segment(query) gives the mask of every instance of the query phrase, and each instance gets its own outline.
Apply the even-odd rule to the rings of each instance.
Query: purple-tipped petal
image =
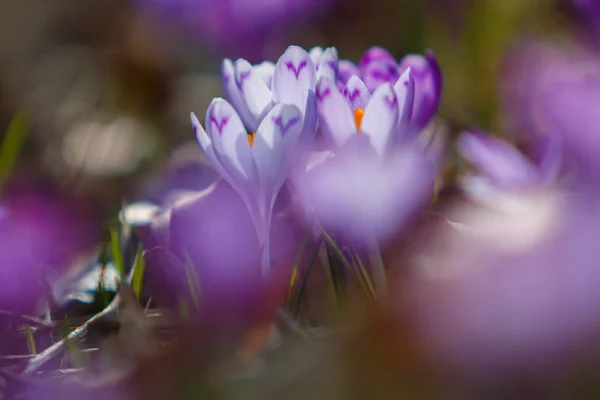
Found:
[[[513,188],[529,187],[538,183],[540,177],[537,168],[516,149],[511,145],[503,140],[487,135],[467,132],[462,134],[458,141],[458,149],[462,156],[475,166],[480,174],[486,177],[496,184],[502,187]]]
[[[328,47],[323,53],[317,66],[317,75],[316,77],[317,81],[324,76],[333,81],[335,81],[337,75],[338,63],[338,55],[336,49],[332,47]]]
[[[244,59],[238,59],[234,65],[236,84],[240,90],[240,94],[247,108],[253,117],[253,121],[245,121],[248,128],[255,132],[260,122],[260,116],[270,104],[272,95],[270,89],[258,73],[254,71],[252,65]]]
[[[233,108],[226,100],[219,98],[215,98],[210,104],[207,111],[205,125],[212,142],[214,151],[224,167],[234,178],[242,183],[246,181],[251,181],[255,179],[256,173],[250,145],[245,127]]]
[[[359,77],[355,75],[350,78],[346,84],[345,88],[343,89],[343,93],[348,103],[352,110],[359,109],[365,109],[371,98],[371,95],[367,87],[363,81]]]
[[[273,74],[275,69],[275,63],[268,61],[263,61],[262,63],[257,65],[252,68],[262,79],[269,88],[271,87]]]
[[[317,85],[316,95],[318,112],[320,116],[320,120],[325,126],[323,133],[329,136],[329,139],[334,142],[336,146],[341,146],[349,139],[357,135],[357,130],[352,113],[344,97],[337,87],[334,82],[326,78],[322,78]]]
[[[314,91],[316,83],[316,74],[314,65],[308,53],[298,46],[290,46],[279,59],[276,65],[273,80],[273,101],[294,105],[299,108],[304,116],[306,109],[306,102],[309,91]]]
[[[397,99],[391,85],[387,83],[380,86],[375,92],[365,110],[360,132],[369,138],[371,144],[379,156],[383,156],[385,154],[391,139],[391,134],[394,130],[398,116],[398,104]]]
[[[355,75],[360,77],[360,72],[358,68],[357,68],[355,64],[348,60],[339,60],[338,65],[338,78],[342,84],[346,84],[351,77]]]
[[[394,91],[398,100],[399,118],[399,122],[403,127],[409,122],[412,116],[414,103],[415,85],[410,66],[400,77],[394,86]]]
[[[443,83],[441,71],[433,52],[428,50],[426,56],[418,55],[408,55],[404,57],[399,66],[399,71],[404,71],[410,67],[413,78],[415,82],[415,98],[412,117],[412,121],[417,127],[422,128],[428,124],[436,113],[440,103]]]
[[[396,63],[383,60],[376,60],[367,65],[364,69],[361,69],[363,80],[371,92],[375,91],[378,87],[384,83],[388,83],[395,84],[399,77],[398,67]]]
[[[371,64],[374,63],[382,62],[386,64],[396,65],[397,63],[395,58],[385,49],[381,47],[374,46],[365,51],[363,55],[359,61],[357,65],[361,72],[364,74]]]

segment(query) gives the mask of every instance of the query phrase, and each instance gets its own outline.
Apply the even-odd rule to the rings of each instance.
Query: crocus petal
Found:
[[[356,75],[359,76],[360,74],[359,70],[354,63],[348,60],[339,60],[338,65],[338,78],[344,85],[352,76]]]
[[[316,95],[318,112],[320,116],[320,120],[325,126],[323,133],[327,135],[337,146],[341,146],[349,139],[357,134],[357,130],[352,113],[343,95],[337,88],[334,82],[326,78],[322,78],[317,85]]]
[[[403,125],[408,123],[412,116],[414,102],[415,84],[412,76],[411,69],[409,66],[394,85],[394,91],[398,100],[399,118],[399,123]]]
[[[271,102],[271,92],[269,88],[262,78],[260,74],[254,70],[250,63],[243,59],[238,59],[234,64],[236,82],[242,98],[246,106],[254,118],[252,121],[245,121],[249,129],[255,131],[260,120],[261,115]]]
[[[366,85],[358,76],[354,75],[348,81],[343,91],[345,97],[352,110],[359,108],[361,109],[365,109],[371,97],[371,95]]]
[[[257,119],[250,111],[246,105],[239,87],[236,82],[235,71],[232,61],[229,59],[224,59],[223,61],[221,70],[223,86],[225,97],[236,110],[243,122],[250,127],[259,125]]]
[[[261,193],[265,196],[263,206],[271,207],[274,200],[285,180],[288,172],[293,166],[286,163],[293,148],[298,141],[302,128],[302,116],[297,106],[277,103],[263,120],[256,134],[252,151],[253,158],[257,169],[261,187]]]
[[[194,113],[191,113],[191,118],[192,124],[196,138],[202,150],[210,161],[213,167],[228,183],[234,187],[238,187],[239,186],[237,182],[229,172],[228,172],[215,152],[211,140],[201,125]]]
[[[508,143],[502,140],[486,135],[467,132],[462,134],[458,141],[458,149],[462,156],[477,168],[478,171],[496,184],[511,188],[529,186],[538,182],[539,176],[536,167],[517,150]]]
[[[380,86],[375,92],[366,108],[361,127],[361,132],[370,139],[371,144],[379,156],[383,156],[387,149],[390,139],[391,134],[394,129],[398,116],[398,102],[391,84],[387,83]]]
[[[318,46],[314,46],[316,47],[311,48],[308,53],[314,65],[317,66],[320,64],[321,58],[324,52],[323,48]]]
[[[415,98],[412,118],[412,122],[421,129],[429,123],[437,111],[441,99],[442,85],[442,74],[436,59],[432,51],[427,51],[426,56],[410,54],[404,57],[400,63],[399,70],[404,71],[410,66],[413,78],[415,81]]]
[[[251,181],[255,179],[256,174],[255,167],[249,142],[247,133],[242,122],[232,106],[226,100],[219,98],[215,98],[210,104],[207,111],[205,124],[212,142],[215,153],[226,171],[235,179],[243,184],[247,181]]]
[[[263,61],[262,63],[257,65],[253,67],[253,70],[262,78],[265,83],[269,88],[271,87],[272,79],[275,68],[275,63],[268,61]]]
[[[317,77],[316,75],[317,82],[321,77],[325,76],[334,81],[335,81],[337,73],[338,63],[338,56],[337,51],[334,47],[329,47],[323,52],[317,65]]]
[[[369,66],[373,63],[380,62],[382,61],[387,64],[396,65],[396,60],[388,51],[381,47],[374,46],[365,51],[363,55],[359,61],[357,65],[360,70],[364,73]]]
[[[363,80],[371,92],[375,91],[379,86],[386,82],[393,84],[399,79],[399,72],[396,63],[383,60],[378,60],[370,63],[364,69],[361,69]]]
[[[306,101],[309,91],[314,90],[316,82],[316,74],[314,65],[308,53],[298,46],[290,46],[279,59],[276,65],[273,80],[273,101],[294,105],[300,109],[303,116],[306,110]]]

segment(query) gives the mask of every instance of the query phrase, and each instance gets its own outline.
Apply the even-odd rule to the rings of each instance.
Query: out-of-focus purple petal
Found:
[[[373,63],[382,63],[387,64],[396,65],[396,60],[386,49],[377,46],[373,46],[365,51],[363,55],[357,64],[357,66],[363,75],[364,76],[369,67]]]
[[[466,132],[461,135],[458,141],[458,148],[463,157],[476,167],[479,173],[486,177],[500,187],[516,189],[535,186],[540,183],[540,175],[535,165],[510,144],[503,140],[479,133]]]
[[[319,63],[315,65],[317,72],[316,80],[318,81],[320,78],[324,76],[334,81],[336,80],[338,67],[338,57],[337,50],[333,47],[328,47],[324,52],[320,58]]]
[[[339,60],[338,65],[338,78],[342,84],[346,84],[351,77],[355,75],[360,77],[360,73],[358,69],[355,64],[348,60]]]
[[[536,194],[529,197],[520,196],[504,206],[476,208],[471,204],[461,205],[451,217],[458,217],[465,228],[458,231],[454,228],[442,229],[418,265],[416,279],[409,283],[416,297],[415,320],[419,333],[433,360],[448,372],[466,374],[475,379],[501,379],[525,372],[533,373],[538,377],[553,370],[567,368],[575,358],[585,356],[590,349],[597,348],[600,329],[600,296],[595,284],[600,276],[597,264],[600,249],[597,245],[599,212],[597,206],[566,198],[556,193]]]
[[[395,84],[400,75],[395,61],[389,61],[381,59],[382,60],[376,60],[366,65],[365,69],[361,69],[361,75],[363,80],[371,92],[375,91],[378,87],[384,83],[388,83]]]
[[[335,157],[331,158],[307,172],[301,190],[305,191],[301,197],[306,209],[314,211],[318,219],[324,228],[341,235],[347,240],[359,242],[368,238],[385,239],[398,230],[412,217],[416,216],[420,210],[426,206],[432,195],[434,174],[432,163],[427,160],[422,151],[407,145],[384,161],[374,153],[364,152],[362,148],[350,148],[345,151],[339,150]]]
[[[415,83],[409,66],[403,73],[394,85],[394,91],[398,100],[399,116],[399,121],[400,128],[404,128],[408,126],[409,121],[411,120],[414,106],[415,92]]]

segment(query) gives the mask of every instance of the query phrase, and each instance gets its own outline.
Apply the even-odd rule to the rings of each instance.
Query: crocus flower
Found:
[[[239,59],[234,62],[228,59],[224,60],[222,66],[223,85],[226,99],[231,103],[248,129],[255,133],[263,118],[275,104],[280,103],[295,105],[301,111],[303,128],[307,135],[313,134],[316,126],[316,115],[314,107],[314,96],[316,81],[321,76],[335,77],[337,66],[337,51],[333,48],[328,48],[317,57],[318,49],[313,51],[313,56],[317,61],[316,65],[308,52],[297,46],[290,46],[283,54],[275,65],[267,62],[254,66],[244,59]]]
[[[508,142],[502,139],[487,134],[476,132],[464,132],[458,139],[458,151],[467,161],[475,167],[475,173],[466,177],[463,181],[467,193],[477,199],[493,198],[500,191],[510,191],[514,192],[534,190],[539,190],[555,183],[560,167],[561,155],[560,148],[555,141],[548,141],[537,163],[525,156]]]
[[[332,81],[326,77],[320,79],[317,89],[318,108],[323,131],[333,145],[333,155],[326,157],[309,169],[304,180],[302,200],[309,215],[313,213],[325,228],[340,232],[350,240],[380,239],[389,236],[406,220],[412,212],[424,203],[433,189],[434,168],[425,155],[424,149],[413,141],[400,141],[401,145],[395,145],[401,132],[397,121],[405,120],[412,105],[407,99],[410,95],[410,71],[406,71],[399,83],[393,88],[390,83],[383,84],[371,95],[362,81],[354,76],[347,84],[343,95]]]
[[[299,139],[302,128],[302,112],[296,105],[278,103],[271,107],[261,122],[255,134],[248,135],[240,118],[231,104],[225,100],[218,98],[212,101],[206,113],[205,126],[206,132],[192,112],[191,119],[200,146],[213,165],[224,179],[239,193],[253,218],[263,253],[263,273],[267,273],[269,268],[270,247],[269,249],[270,226],[274,203],[279,192],[293,166],[290,161],[293,150]]]
[[[353,75],[359,76],[364,82],[368,90],[372,92],[384,83],[396,84],[398,80],[405,71],[410,68],[414,82],[414,105],[410,119],[414,126],[419,130],[425,127],[431,120],[437,111],[441,99],[442,83],[442,74],[434,54],[430,49],[424,55],[406,55],[398,64],[395,58],[386,50],[380,47],[373,47],[367,50],[356,65],[347,60],[339,60],[338,78],[342,84],[346,84]]]

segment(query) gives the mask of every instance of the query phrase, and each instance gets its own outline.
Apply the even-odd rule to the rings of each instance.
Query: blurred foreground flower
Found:
[[[36,313],[35,303],[50,293],[44,293],[45,279],[56,276],[65,270],[78,251],[89,245],[90,236],[85,235],[83,222],[75,209],[71,208],[67,211],[67,207],[55,198],[45,195],[31,193],[20,195],[5,195],[0,208],[0,309]]]
[[[600,215],[597,205],[578,197],[549,192],[539,191],[512,197],[506,196],[493,207],[464,203],[447,216],[455,222],[439,230],[423,254],[415,259],[415,275],[405,287],[412,295],[414,319],[425,348],[433,361],[451,376],[459,375],[486,382],[515,378],[521,374],[539,377],[572,366],[572,362],[582,359],[597,345],[600,331],[600,295],[596,283],[600,278],[598,236]]]
[[[347,60],[340,60],[338,78],[342,84],[347,84],[353,76],[358,76],[363,80],[368,91],[372,92],[385,82],[396,86],[403,73],[410,68],[414,87],[414,105],[408,116],[415,129],[421,130],[429,123],[437,111],[441,99],[442,87],[442,74],[434,54],[431,50],[427,51],[425,56],[419,55],[407,55],[398,64],[395,58],[385,49],[378,47],[373,47],[367,50],[356,65]]]
[[[318,107],[323,131],[334,147],[333,153],[309,169],[301,186],[301,197],[306,212],[310,215],[314,212],[318,220],[325,228],[343,234],[348,240],[369,241],[385,238],[395,231],[410,215],[431,198],[435,171],[434,166],[426,156],[425,150],[413,141],[402,140],[406,130],[402,125],[412,107],[411,96],[411,77],[409,69],[393,89],[389,82],[382,85],[371,96],[359,77],[353,77],[348,83],[344,96],[330,79],[322,77],[317,88]]]

